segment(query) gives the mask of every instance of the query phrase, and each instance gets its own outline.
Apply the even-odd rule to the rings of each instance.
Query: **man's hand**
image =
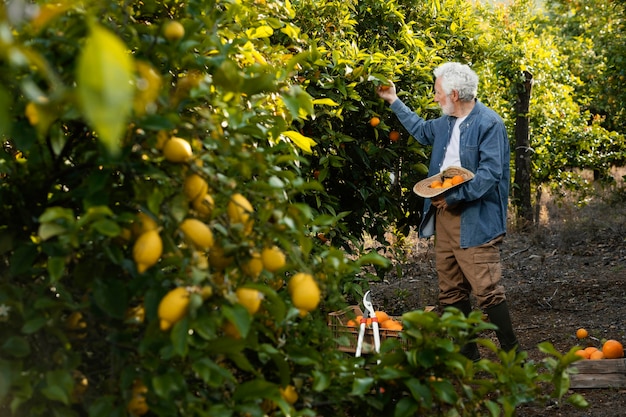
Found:
[[[376,87],[376,92],[379,96],[390,104],[391,104],[398,99],[396,91],[396,88],[394,83],[390,81],[388,85],[384,85]]]
[[[438,209],[444,209],[444,210],[448,207],[445,199],[442,194],[439,195],[431,198],[431,201],[432,205]]]

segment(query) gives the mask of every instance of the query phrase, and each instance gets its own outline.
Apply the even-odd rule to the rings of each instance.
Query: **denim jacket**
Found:
[[[506,233],[507,213],[510,176],[510,151],[508,138],[505,126],[501,118],[493,111],[476,100],[475,106],[460,127],[460,158],[462,167],[471,171],[476,175],[473,179],[449,191],[444,194],[447,205],[461,208],[461,226],[460,247],[466,248],[480,245]],[[439,173],[445,154],[456,118],[452,116],[445,116],[425,121],[398,99],[392,103],[391,108],[407,131],[422,144],[433,146],[428,175],[429,177]],[[429,199],[425,199],[423,216],[419,229],[419,237],[428,237],[434,234],[434,215],[436,210]]]

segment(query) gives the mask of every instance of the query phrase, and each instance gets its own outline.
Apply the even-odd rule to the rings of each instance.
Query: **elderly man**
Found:
[[[423,218],[419,228],[419,237],[429,237],[435,234],[435,251],[439,288],[439,302],[442,307],[456,307],[467,316],[471,311],[470,293],[474,295],[478,305],[488,316],[491,323],[497,326],[496,334],[502,349],[508,351],[519,346],[511,321],[504,288],[501,284],[500,244],[506,232],[510,171],[510,153],[508,137],[503,121],[496,113],[477,100],[478,76],[469,66],[451,62],[435,68],[434,99],[442,109],[443,115],[436,119],[424,120],[398,99],[395,86],[377,88],[377,94],[389,103],[390,107],[410,134],[423,145],[433,146],[428,176],[436,175],[452,166],[460,166],[474,173],[473,179],[425,201]],[[480,357],[477,345],[472,343],[460,348],[463,354],[474,361]]]

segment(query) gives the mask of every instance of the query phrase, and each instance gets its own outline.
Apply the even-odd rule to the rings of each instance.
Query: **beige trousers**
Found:
[[[436,218],[435,256],[439,287],[439,302],[443,306],[455,303],[469,298],[471,292],[476,299],[478,306],[483,309],[499,304],[506,299],[504,288],[501,284],[502,271],[500,256],[500,245],[504,236],[499,236],[491,241],[479,246],[464,249],[460,247],[460,211],[448,208],[444,210],[438,209]]]

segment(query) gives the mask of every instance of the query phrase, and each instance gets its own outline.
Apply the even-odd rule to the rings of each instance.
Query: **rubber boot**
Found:
[[[514,331],[511,320],[507,302],[504,301],[499,304],[485,309],[485,311],[488,316],[491,323],[497,326],[496,335],[500,343],[501,349],[508,352],[513,349],[519,349],[519,344]]]
[[[475,362],[480,360],[480,353],[477,344],[474,342],[470,342],[461,347],[460,352],[462,354],[467,358]],[[458,308],[467,318],[469,316],[472,310],[471,301],[468,299],[454,303],[446,306]]]

